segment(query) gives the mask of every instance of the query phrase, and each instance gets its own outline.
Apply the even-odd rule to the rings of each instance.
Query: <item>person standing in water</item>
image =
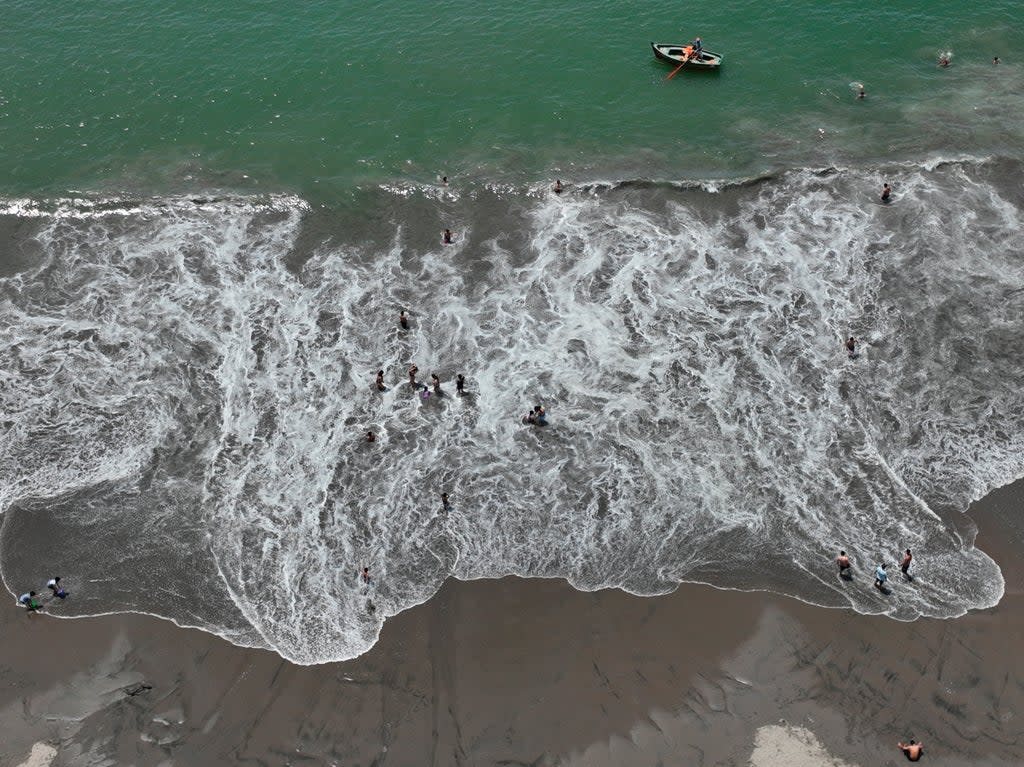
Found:
[[[442,393],[439,376],[436,373],[431,375],[432,384],[434,392],[436,395],[440,396]]]
[[[442,493],[441,496],[442,507],[443,511],[448,512],[450,509],[449,495],[446,493]]]
[[[850,577],[851,562],[845,551],[841,550],[839,555],[836,560],[838,568],[839,575],[843,577]]]
[[[443,244],[452,244],[453,240],[453,236],[450,229],[445,229],[443,236]]]
[[[378,391],[385,391],[386,387],[384,383],[384,370],[379,370],[376,375],[375,384]]]
[[[456,386],[457,394],[461,397],[464,393],[464,383],[465,383],[463,374],[459,373],[456,378]]]
[[[910,739],[909,743],[905,744],[901,742],[896,743],[898,747],[902,751],[908,760],[914,762],[919,761],[923,753],[923,748],[921,744],[916,743],[914,739]]]
[[[375,435],[373,431],[367,431],[365,439],[367,443],[373,443],[376,439]]]
[[[888,183],[883,183],[883,189],[881,195],[881,200],[884,204],[890,202],[891,193],[891,189]]]
[[[418,384],[416,380],[416,375],[418,372],[418,367],[414,364],[408,369],[409,385],[414,389],[418,389]]]
[[[409,329],[408,318],[406,314],[405,310],[401,310],[399,317],[399,324],[402,329],[407,330]]]
[[[887,566],[885,563],[881,563],[876,570],[876,577],[874,585],[881,591],[885,591],[885,584],[887,580],[887,574],[886,570]]]
[[[857,355],[856,346],[857,346],[855,337],[850,336],[844,345],[848,353],[849,358],[854,359]]]
[[[359,575],[360,580],[364,588],[369,586],[371,582],[371,578],[370,573],[368,567],[364,567]]]
[[[553,190],[556,194],[560,194],[563,190],[562,182],[558,179],[557,179],[554,186]]]
[[[914,577],[909,574],[909,570],[913,557],[911,549],[906,549],[901,562],[901,572],[906,579],[912,581]]]

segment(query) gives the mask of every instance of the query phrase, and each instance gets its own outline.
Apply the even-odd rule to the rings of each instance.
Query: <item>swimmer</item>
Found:
[[[950,64],[949,57],[944,56],[939,59],[939,66],[943,68],[947,68]]]
[[[888,183],[883,183],[883,189],[881,195],[881,201],[884,203],[889,203],[891,194],[891,189]]]
[[[866,97],[866,93],[865,88],[861,87],[856,98],[859,99],[865,99]]]
[[[532,425],[536,423],[536,415],[533,409],[527,415],[522,418],[522,423]]]
[[[913,580],[913,576],[908,573],[913,557],[911,549],[907,548],[901,562],[901,571],[905,578],[909,580]]]
[[[405,310],[401,310],[399,318],[399,324],[401,328],[407,330],[409,329],[408,318],[406,314]]]
[[[1000,60],[998,56],[994,56],[991,64],[996,65],[1000,64]]]
[[[432,385],[433,387],[434,393],[440,396],[442,393],[441,389],[440,380],[437,374],[431,374]]]
[[[443,175],[441,180],[443,185],[448,185],[448,177]]]
[[[904,754],[909,761],[919,761],[923,753],[923,746],[915,741],[914,739],[910,739],[909,743],[905,744],[901,742],[897,743],[898,747]]]
[[[376,375],[375,385],[378,391],[385,391],[386,387],[384,383],[384,370],[379,370]]]
[[[367,431],[366,436],[366,442],[371,443],[375,442],[376,437],[375,436],[374,432],[370,431]]]
[[[838,571],[841,576],[848,576],[851,565],[850,560],[845,551],[841,550],[839,555],[836,560]]]
[[[563,191],[563,186],[561,180],[556,180],[553,190],[557,195]]]
[[[845,343],[844,345],[848,353],[848,356],[852,359],[857,356],[856,345],[856,341],[855,337],[851,336]]]
[[[886,571],[887,565],[881,562],[876,571],[875,587],[883,591],[885,590],[885,585],[887,578],[887,573]]]
[[[445,229],[443,236],[443,244],[452,244],[453,240],[453,236],[450,229]]]
[[[457,394],[461,396],[464,394],[464,383],[465,383],[463,374],[459,373],[456,378],[456,384]]]

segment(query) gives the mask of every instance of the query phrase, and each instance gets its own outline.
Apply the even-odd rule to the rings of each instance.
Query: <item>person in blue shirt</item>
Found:
[[[885,563],[881,563],[876,570],[876,575],[875,586],[880,590],[884,590],[887,578],[886,565]]]

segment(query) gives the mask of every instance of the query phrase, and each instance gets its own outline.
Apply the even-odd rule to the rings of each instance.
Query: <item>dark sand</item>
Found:
[[[692,584],[662,598],[642,599],[613,590],[585,595],[555,580],[450,581],[434,599],[389,621],[377,646],[361,659],[322,666],[296,667],[269,652],[240,649],[211,636],[140,615],[64,621],[11,608],[0,611],[0,765],[11,765],[411,765],[748,765],[757,740],[754,765],[904,765],[894,742],[914,736],[927,745],[923,763],[941,765],[1020,765],[1024,760],[1024,565],[1018,519],[1024,483],[991,494],[970,511],[983,531],[977,543],[1003,566],[1008,592],[998,607],[951,621],[921,620],[910,624],[810,606],[767,594],[726,592]],[[871,588],[871,574],[861,571],[850,588]]]

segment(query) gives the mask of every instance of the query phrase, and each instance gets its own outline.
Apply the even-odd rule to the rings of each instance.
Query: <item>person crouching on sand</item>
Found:
[[[923,748],[921,744],[916,743],[914,739],[910,739],[909,743],[905,744],[901,742],[897,744],[908,760],[914,762],[919,761],[923,753]]]

